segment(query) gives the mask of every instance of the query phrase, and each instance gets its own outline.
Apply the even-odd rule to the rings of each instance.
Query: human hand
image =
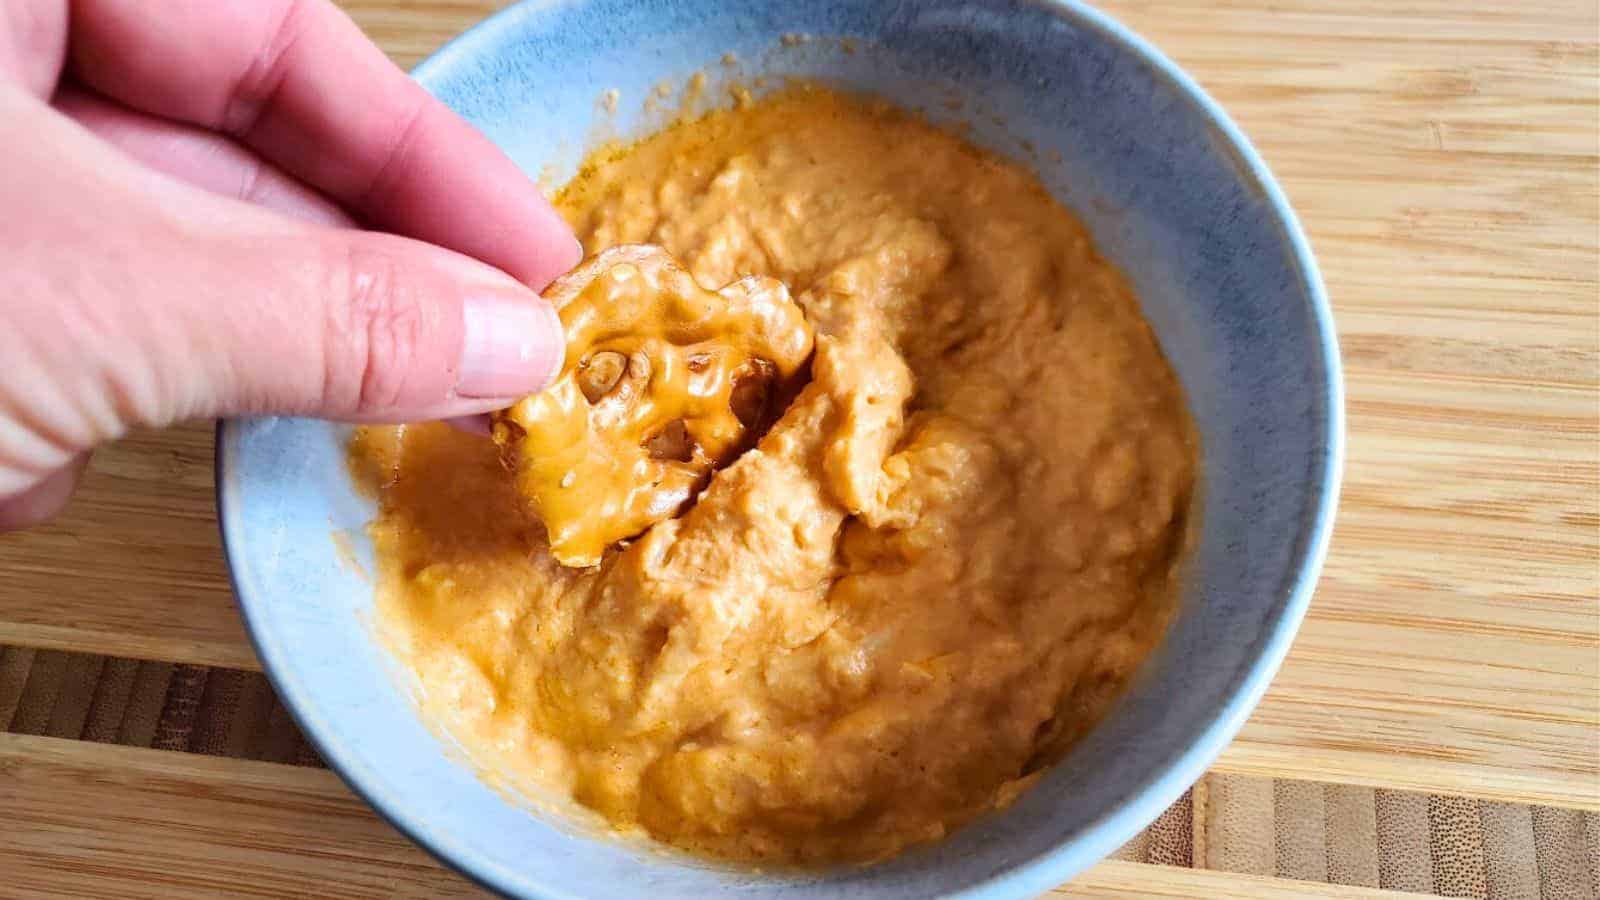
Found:
[[[65,505],[91,449],[138,426],[163,426],[194,417],[295,413],[353,421],[399,421],[484,413],[541,389],[558,373],[564,351],[558,317],[534,292],[577,262],[582,253],[568,227],[508,158],[399,71],[328,0],[0,0],[0,531],[44,521]]]

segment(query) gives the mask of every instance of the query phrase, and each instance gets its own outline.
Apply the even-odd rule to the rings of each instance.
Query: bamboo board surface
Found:
[[[9,827],[0,833],[0,895],[26,897],[54,894],[83,898],[156,898],[221,895],[242,891],[261,897],[387,898],[488,897],[386,826],[326,770],[77,742],[53,738],[0,734],[0,809],[5,809]],[[1344,898],[1419,898],[1425,895],[1110,860],[1049,896],[1075,897]]]
[[[1600,808],[1600,14],[1592,0],[1503,5],[1484,0],[1171,0],[1104,4],[1187,67],[1231,111],[1279,176],[1304,220],[1335,304],[1349,381],[1349,461],[1334,547],[1311,614],[1267,699],[1218,767],[1226,771]],[[230,666],[255,666],[233,610],[211,510],[210,430],[202,426],[137,436],[103,452],[69,514],[50,528],[0,538],[0,642]],[[242,802],[262,810],[281,843],[243,834],[233,854],[261,878],[293,878],[304,861],[273,856],[324,832],[294,834],[292,825],[334,831],[328,842],[372,861],[371,879],[388,865],[414,866],[420,892],[437,896],[460,885],[428,879],[429,864],[390,832],[370,832],[369,817],[322,772],[303,790],[236,764],[129,757],[134,776],[71,759],[72,750],[0,735],[0,765],[80,793],[37,815],[63,817],[61,840],[87,844],[137,839],[124,831],[196,829],[183,802],[139,786],[196,780],[195,803]],[[358,21],[402,64],[409,65],[496,5],[475,0],[356,0],[346,4]],[[138,829],[86,830],[69,806],[124,803]],[[1118,864],[1108,864],[1074,889],[1119,890]],[[190,850],[154,844],[144,849],[176,870]],[[366,870],[330,849],[362,897]]]

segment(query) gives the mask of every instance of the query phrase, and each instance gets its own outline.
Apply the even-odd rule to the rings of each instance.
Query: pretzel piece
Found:
[[[677,513],[716,468],[731,462],[773,415],[774,400],[799,373],[813,350],[813,332],[783,283],[767,277],[746,277],[717,291],[708,291],[664,251],[650,245],[625,245],[603,251],[551,285],[543,295],[558,309],[567,335],[567,357],[561,376],[545,392],[527,397],[495,417],[493,433],[517,481],[518,489],[545,523],[553,556],[564,566],[596,566],[607,547]]]

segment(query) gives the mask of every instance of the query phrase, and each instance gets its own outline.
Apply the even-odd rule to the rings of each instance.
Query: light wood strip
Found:
[[[0,736],[0,808],[6,811],[6,828],[0,830],[0,870],[6,873],[4,890],[35,897],[50,892],[85,898],[215,896],[247,888],[253,896],[346,898],[483,896],[381,822],[328,771],[58,739],[4,734]]]
[[[1307,733],[1306,740],[1317,746],[1273,745],[1242,738],[1234,742],[1213,765],[1212,772],[1268,778],[1285,778],[1429,793],[1437,793],[1492,800],[1600,810],[1600,783],[1581,775],[1554,780],[1541,771],[1525,772],[1506,767],[1485,767],[1474,763],[1421,759],[1401,752],[1385,753],[1374,748],[1330,746],[1332,738],[1323,741]]]
[[[238,618],[222,558],[214,511],[211,424],[194,424],[165,431],[138,433],[96,453],[79,490],[63,516],[50,525],[0,537],[0,643],[144,659],[251,668],[257,665]]]
[[[1325,794],[1328,880],[1341,884],[1380,887],[1380,878],[1375,793],[1371,787],[1324,784]]]
[[[1484,836],[1485,879],[1487,900],[1542,900],[1531,806],[1485,802],[1478,805]],[[1576,848],[1584,846],[1578,835],[1568,837]]]
[[[1114,859],[1100,864],[1069,884],[1055,890],[1046,896],[1109,898],[1148,898],[1153,897],[1206,898],[1210,900],[1285,900],[1300,898],[1395,900],[1422,898],[1429,895],[1247,875],[1134,863]]]
[[[1232,873],[1271,876],[1276,872],[1274,781],[1264,778],[1211,774],[1205,777],[1207,793],[1204,845],[1206,855],[1196,860],[1196,867]]]
[[[1535,808],[1531,815],[1541,897],[1545,900],[1579,900],[1596,896],[1592,892],[1600,862],[1600,857],[1586,841],[1584,815],[1572,810],[1543,809]]]
[[[1328,825],[1324,786],[1317,783],[1276,779],[1273,783],[1274,807],[1273,830],[1275,857],[1275,872],[1277,876],[1307,881],[1328,882]]]
[[[480,897],[484,895],[405,840],[354,798],[332,773],[323,770],[40,737],[0,734],[0,809],[6,809],[7,827],[0,830],[0,870],[6,873],[5,889],[30,897],[52,891],[82,898],[159,898],[214,895],[247,887],[252,895],[343,898]],[[1094,868],[1051,896],[1096,897],[1332,898],[1421,896],[1110,860]]]
[[[1380,886],[1384,888],[1432,894],[1436,891],[1432,870],[1432,845],[1427,796],[1379,789],[1375,794],[1375,816],[1379,857]]]

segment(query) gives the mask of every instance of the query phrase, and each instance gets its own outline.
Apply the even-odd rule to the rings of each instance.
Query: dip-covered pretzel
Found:
[[[493,433],[516,477],[518,489],[545,523],[553,556],[565,566],[597,565],[606,547],[675,514],[717,467],[730,462],[770,417],[774,398],[804,365],[812,350],[813,332],[783,283],[768,277],[747,277],[714,292],[705,289],[664,251],[649,245],[626,245],[603,251],[551,285],[544,295],[560,313],[567,339],[566,363],[557,381],[543,393],[529,396],[495,417]]]

